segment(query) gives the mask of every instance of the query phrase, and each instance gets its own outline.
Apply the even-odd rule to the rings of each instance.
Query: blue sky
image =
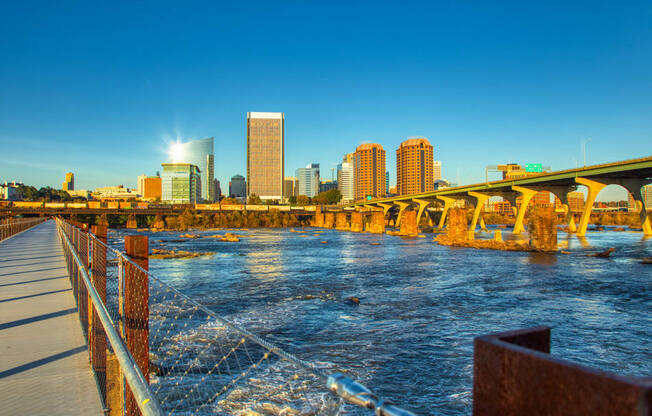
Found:
[[[540,162],[557,170],[582,165],[581,139],[592,138],[587,147],[587,164],[652,155],[652,2],[405,2],[309,2],[24,2],[3,2],[0,13],[0,180],[18,180],[38,186],[61,186],[65,171],[74,171],[77,189],[116,184],[135,187],[137,174],[153,174],[167,158],[167,147],[171,141],[215,136],[216,174],[224,186],[235,173],[245,174],[245,120],[247,111],[283,111],[286,115],[286,175],[311,162],[319,162],[326,177],[344,155],[363,142],[378,142],[386,148],[392,184],[395,180],[395,149],[408,135],[429,137],[446,178],[463,184],[484,181],[484,166],[508,162]]]

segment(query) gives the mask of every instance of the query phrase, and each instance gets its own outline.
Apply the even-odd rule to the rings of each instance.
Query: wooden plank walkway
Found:
[[[89,366],[87,346],[83,336],[62,249],[55,222],[51,220],[27,230],[0,243],[0,415],[102,415],[102,405],[93,373]]]

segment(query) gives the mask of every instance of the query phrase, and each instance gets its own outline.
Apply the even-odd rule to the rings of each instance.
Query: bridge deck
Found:
[[[0,415],[103,415],[101,402],[96,383],[88,362],[87,346],[83,336],[59,238],[54,221],[48,221],[0,243]]]

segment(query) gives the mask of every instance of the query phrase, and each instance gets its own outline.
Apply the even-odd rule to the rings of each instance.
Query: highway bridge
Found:
[[[457,201],[464,200],[474,205],[474,214],[468,231],[473,231],[481,219],[483,206],[488,199],[494,196],[499,196],[510,202],[513,207],[517,207],[516,198],[521,197],[521,202],[516,215],[516,220],[513,232],[517,234],[524,231],[523,221],[529,202],[537,192],[548,191],[555,195],[562,203],[566,211],[569,230],[580,236],[585,236],[593,204],[600,191],[608,185],[620,185],[632,194],[637,205],[644,234],[652,235],[651,216],[646,209],[644,201],[642,187],[652,183],[652,156],[635,159],[539,174],[522,178],[494,181],[443,189],[431,192],[356,202],[349,206],[372,208],[382,208],[385,215],[390,211],[399,211],[395,224],[399,224],[405,209],[418,208],[417,225],[426,208],[435,202],[444,207],[438,228],[443,228],[449,208]],[[584,185],[588,190],[584,209],[578,226],[576,226],[568,204],[568,194],[577,190],[578,185]]]

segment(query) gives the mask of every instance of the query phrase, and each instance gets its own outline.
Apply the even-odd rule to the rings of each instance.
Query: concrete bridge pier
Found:
[[[395,204],[398,205],[399,209],[398,215],[394,223],[395,228],[396,227],[400,227],[403,214],[405,211],[410,205],[410,203],[400,201],[396,201]]]
[[[445,203],[444,204],[444,205],[442,213],[439,222],[438,226],[438,230],[443,230],[448,212],[449,212],[450,208],[455,201],[455,199],[451,197],[443,196],[436,196],[436,198]]]
[[[419,208],[418,207],[418,212],[416,217],[416,221],[417,227],[418,228],[420,224],[421,218],[426,208],[431,202],[431,201],[419,199],[414,199],[411,201],[418,204]]]
[[[643,232],[646,237],[652,235],[652,220],[647,212],[643,196],[642,188],[650,183],[650,180],[637,178],[603,178],[591,180],[584,178],[576,178],[576,182],[589,187],[589,192],[580,224],[580,230],[577,234],[584,236],[588,225],[588,219],[595,199],[600,191],[607,185],[619,185],[626,189],[633,197],[636,203],[640,218]],[[587,212],[585,224],[583,221]]]
[[[607,184],[584,178],[579,178],[575,178],[576,182],[585,186],[588,188],[588,192],[587,197],[577,233],[578,236],[585,236],[588,224],[594,203],[596,198],[599,193]]]
[[[570,210],[570,206],[568,202],[568,193],[576,191],[577,187],[573,185],[560,185],[558,186],[543,186],[541,190],[549,191],[560,200],[565,210],[566,214],[566,219],[565,221],[568,227],[568,232],[575,233],[577,230],[572,211]]]
[[[630,178],[615,178],[609,180],[609,184],[617,184],[628,190],[632,195],[636,203],[640,218],[643,232],[645,236],[652,236],[652,214],[647,214],[647,209],[652,207],[645,207],[645,200],[643,194],[643,187],[649,184],[650,180],[646,179]]]
[[[515,223],[513,230],[513,234],[519,234],[526,230],[523,223],[526,211],[530,201],[538,191],[524,187],[516,186],[512,186],[513,190],[518,192],[521,196],[521,202],[520,207],[517,208],[517,215]]]
[[[390,212],[390,211],[393,206],[393,204],[378,203],[377,206],[383,209],[383,218],[386,218],[387,222],[388,225],[392,217],[387,217],[388,212]]]
[[[578,188],[574,185],[532,185],[530,186],[524,186],[519,188],[527,189],[533,192],[535,196],[539,192],[549,192],[559,198],[566,212],[566,221],[569,228],[569,232],[575,232],[576,228],[573,216],[568,203],[568,194],[576,190]],[[515,196],[513,196],[513,200],[508,201],[516,208]]]
[[[126,222],[126,228],[130,229],[134,229],[138,228],[137,221],[135,215],[129,215],[129,216]]]
[[[484,193],[469,191],[468,196],[475,199],[474,204],[475,208],[474,209],[473,217],[468,229],[469,233],[469,237],[474,232],[478,223],[481,218],[482,211],[486,202],[490,197],[490,195]],[[486,226],[482,229],[486,231]],[[482,221],[482,226],[485,223]]]

